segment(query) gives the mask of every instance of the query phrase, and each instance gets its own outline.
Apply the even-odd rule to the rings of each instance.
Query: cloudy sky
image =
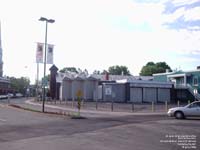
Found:
[[[54,63],[59,68],[68,67],[72,66],[83,69],[87,69],[91,74],[95,69],[101,71],[113,65],[123,65],[127,66],[133,75],[138,75],[142,67],[149,61],[159,62],[164,61],[170,65],[172,69],[193,70],[200,64],[200,0],[17,0],[0,0],[0,16],[2,32],[4,71],[4,75],[17,77],[26,76],[30,78],[33,83],[36,76],[36,65],[35,60],[36,46],[36,42],[44,42],[45,24],[37,20],[42,16],[49,18],[55,19],[55,23],[48,26],[48,43],[55,44],[54,55]],[[40,68],[40,78],[43,73],[43,66],[41,63]]]

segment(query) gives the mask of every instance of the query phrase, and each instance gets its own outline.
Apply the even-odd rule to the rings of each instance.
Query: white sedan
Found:
[[[168,113],[168,116],[172,117],[176,117],[178,119],[183,119],[187,117],[198,117],[196,116],[200,117],[200,101],[194,101],[196,102],[192,102],[192,103],[187,105],[183,107],[177,107],[169,109],[167,115]]]

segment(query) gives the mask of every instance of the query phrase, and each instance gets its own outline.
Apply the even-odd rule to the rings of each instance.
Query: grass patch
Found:
[[[73,113],[69,115],[71,119],[87,119],[87,118],[82,116],[77,113]]]

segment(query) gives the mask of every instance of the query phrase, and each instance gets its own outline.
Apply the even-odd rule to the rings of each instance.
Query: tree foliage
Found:
[[[98,70],[94,70],[93,73],[93,74],[97,74],[100,75],[102,73]]]
[[[167,69],[171,72],[172,71],[169,65],[167,64],[165,63],[167,62],[160,62],[156,63],[152,62],[148,62],[145,66],[143,66],[141,70],[140,75],[145,76],[151,76],[156,73],[162,73],[166,72],[166,68]]]
[[[117,66],[113,66],[109,67],[108,72],[109,74],[116,75],[123,75],[121,74],[126,75],[130,75],[130,72],[126,66],[121,66],[115,65]]]
[[[17,78],[13,77],[9,77],[11,84],[11,88],[15,90],[17,92],[21,92],[19,93],[25,94],[27,87],[29,87],[30,83],[30,80],[29,79],[25,77]]]
[[[74,67],[65,67],[59,71],[62,73],[65,73],[67,71],[71,72],[78,73],[78,69],[77,69]]]

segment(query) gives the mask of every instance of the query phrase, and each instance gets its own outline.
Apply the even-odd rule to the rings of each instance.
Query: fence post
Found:
[[[96,111],[98,108],[98,101],[96,97]]]
[[[178,99],[177,104],[178,108],[180,105],[180,101]]]
[[[111,107],[111,111],[113,111],[113,101],[112,99]]]
[[[82,102],[82,105],[81,105],[83,109],[84,103],[84,99],[85,101],[84,97],[81,102]]]
[[[168,103],[169,102],[165,101],[165,107],[166,113],[168,110]]]
[[[155,107],[154,105],[154,101],[152,101],[152,112],[156,111],[155,110],[154,106]]]
[[[72,108],[74,108],[74,97],[72,100]]]
[[[132,112],[134,112],[134,102],[132,102]]]
[[[10,95],[8,93],[8,99],[7,97],[8,103],[9,105],[10,103]]]

